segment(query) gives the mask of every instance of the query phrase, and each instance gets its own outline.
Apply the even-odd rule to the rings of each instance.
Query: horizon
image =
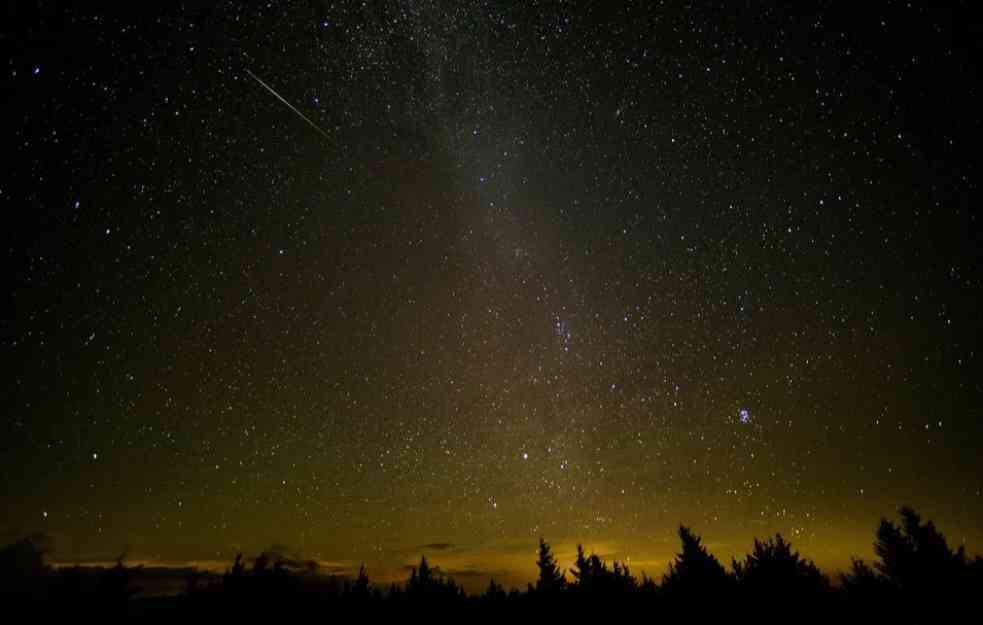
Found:
[[[405,584],[410,570],[418,565],[421,557],[425,557],[431,566],[441,570],[471,595],[478,595],[485,591],[492,580],[508,589],[524,590],[528,584],[535,582],[538,573],[535,564],[538,541],[534,541],[525,557],[525,565],[498,569],[488,565],[478,566],[477,562],[495,562],[516,565],[524,562],[517,552],[506,560],[494,559],[497,549],[451,545],[421,545],[418,555],[386,568],[365,567],[371,583],[384,588],[392,583]],[[366,565],[364,561],[310,560],[282,545],[275,545],[254,552],[232,550],[226,559],[175,560],[132,557],[128,554],[121,558],[60,560],[54,553],[49,563],[55,570],[78,566],[95,569],[111,569],[121,560],[126,567],[141,568],[147,574],[161,571],[188,572],[192,570],[211,575],[220,576],[230,571],[237,553],[241,552],[247,565],[264,553],[286,558],[300,566],[312,561],[318,565],[315,570],[300,569],[311,575],[356,579],[361,567]],[[618,562],[629,566],[632,574],[639,579],[644,575],[659,582],[669,570],[669,565],[678,555],[678,546],[664,557],[655,560],[632,558],[630,550],[618,549],[610,545],[583,545],[585,552],[597,554],[608,565]],[[841,553],[817,559],[794,540],[779,532],[802,558],[815,564],[835,587],[840,583],[840,575],[850,572],[850,563],[855,558],[870,562],[875,559],[873,527],[872,523],[867,553]],[[692,528],[704,540],[703,545],[730,571],[733,561],[742,562],[753,550],[753,541],[774,538],[776,533],[754,536],[744,550],[734,549],[732,545],[716,542]],[[579,543],[551,542],[546,538],[560,568],[569,579]],[[962,546],[971,555],[980,552],[972,546],[945,536],[953,550]],[[184,591],[184,578],[180,578],[165,594],[175,594]],[[934,523],[945,535],[945,525]],[[891,518],[883,515],[877,521]]]

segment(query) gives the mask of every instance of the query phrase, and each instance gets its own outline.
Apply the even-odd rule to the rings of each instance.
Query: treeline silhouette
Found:
[[[609,564],[596,554],[587,554],[580,545],[570,571],[562,570],[547,542],[540,538],[537,560],[538,578],[524,590],[506,588],[492,579],[484,593],[470,594],[424,556],[402,584],[373,585],[364,566],[355,578],[319,574],[316,562],[300,562],[277,553],[262,553],[248,564],[240,553],[223,576],[208,576],[192,570],[187,574],[183,592],[168,597],[142,597],[135,581],[142,569],[125,566],[122,555],[114,567],[97,569],[83,567],[53,568],[44,562],[47,551],[45,536],[27,536],[0,550],[0,600],[7,611],[26,609],[37,615],[72,617],[87,613],[93,616],[169,616],[177,618],[280,617],[285,615],[380,614],[400,617],[411,612],[478,616],[520,614],[541,610],[573,617],[591,610],[614,610],[613,614],[681,615],[693,619],[716,616],[754,622],[891,621],[902,623],[934,622],[966,612],[977,612],[977,593],[983,591],[983,559],[966,555],[964,548],[952,549],[932,521],[924,522],[912,508],[901,507],[899,524],[883,518],[875,533],[873,564],[854,558],[849,570],[832,581],[779,534],[762,541],[755,539],[752,552],[726,569],[689,527],[679,526],[680,549],[659,582],[643,574],[638,578],[626,564],[615,561]]]

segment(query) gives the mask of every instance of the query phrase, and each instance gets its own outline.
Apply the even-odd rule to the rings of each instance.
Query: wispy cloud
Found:
[[[484,569],[477,567],[465,567],[463,568],[451,568],[446,571],[450,576],[457,579],[472,578],[483,578],[485,579],[495,577],[502,578],[510,575],[510,572],[504,569]]]
[[[453,543],[447,542],[437,542],[420,545],[415,549],[429,551],[446,551],[454,549],[457,546]]]

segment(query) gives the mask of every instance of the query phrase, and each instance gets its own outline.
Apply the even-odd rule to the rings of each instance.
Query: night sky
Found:
[[[537,538],[545,536],[568,568],[576,543],[658,577],[679,546],[673,530],[684,521],[726,562],[774,531],[829,571],[870,553],[878,519],[909,503],[972,553],[983,548],[982,235],[979,218],[983,29],[964,2],[948,11],[895,1],[857,13],[852,3],[821,3],[789,9],[751,3],[370,2],[168,3],[108,14],[83,3],[7,3],[3,20],[2,326],[0,532],[5,540],[36,530],[50,534],[56,562],[105,562],[125,551],[130,561],[226,567],[239,549],[251,555],[274,545],[342,573],[364,562],[374,580],[399,579],[422,552],[466,584],[524,584],[533,574]]]

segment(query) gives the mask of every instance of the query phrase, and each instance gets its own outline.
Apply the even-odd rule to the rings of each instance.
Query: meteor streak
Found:
[[[327,133],[284,98],[271,87],[261,79],[248,69],[244,70],[263,87],[301,118],[315,130],[327,139],[332,139]]]

